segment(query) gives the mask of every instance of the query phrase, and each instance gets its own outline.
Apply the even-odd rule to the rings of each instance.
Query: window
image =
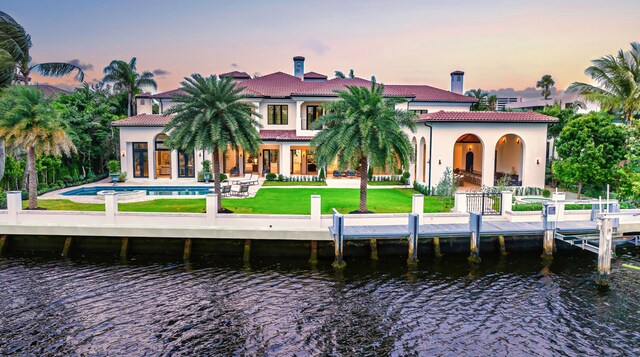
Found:
[[[145,105],[146,104],[145,99],[141,99],[140,103],[142,104],[140,105]]]
[[[288,105],[268,105],[268,125],[288,125]]]
[[[314,106],[307,106],[307,110],[306,121],[303,122],[303,130],[313,130],[312,125],[317,119],[323,115],[323,109],[322,107],[317,105],[312,105]]]
[[[425,110],[410,110],[410,112],[412,112],[418,115],[423,114],[428,114],[428,110],[424,109]]]
[[[187,152],[180,150],[178,152],[178,160],[179,168],[178,177],[192,178],[195,177],[195,173],[194,156],[193,152]]]
[[[133,142],[133,164],[134,172],[132,176],[142,178],[148,178],[148,144],[145,142]]]

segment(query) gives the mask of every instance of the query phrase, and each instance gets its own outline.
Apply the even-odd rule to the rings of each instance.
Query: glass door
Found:
[[[148,143],[133,143],[133,169],[134,167],[133,177],[142,178],[148,178]]]
[[[263,174],[272,173],[278,173],[279,159],[279,150],[275,149],[264,149],[262,154],[263,164]]]

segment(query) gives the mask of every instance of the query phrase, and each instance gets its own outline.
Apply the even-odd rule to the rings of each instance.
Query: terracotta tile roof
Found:
[[[140,93],[142,94],[138,94],[134,97],[137,98],[153,98],[154,96],[153,94],[147,93]]]
[[[245,87],[248,92],[259,94],[264,97],[283,98],[289,97],[291,93],[296,91],[305,86],[305,83],[300,79],[294,76],[281,72],[277,72],[238,83],[238,86]]]
[[[308,72],[304,74],[304,78],[307,79],[325,79],[329,78],[325,75],[315,72]]]
[[[185,94],[184,90],[180,89],[182,88],[178,88],[172,90],[159,93],[153,95],[153,98],[160,99],[169,99],[173,97],[173,95],[178,94]]]
[[[297,91],[290,94],[298,96],[336,96],[336,91],[341,90],[346,90],[346,86],[370,87],[372,83],[371,81],[355,77],[357,78],[336,78],[322,82],[311,82],[307,83]],[[388,96],[413,97],[414,95],[405,91],[398,90],[392,86],[385,86],[385,90],[384,94]]]
[[[60,94],[70,94],[71,92],[51,85],[45,84],[33,84],[31,85],[35,87],[42,91],[45,95],[45,96],[53,99],[57,98]]]
[[[110,125],[118,127],[120,126],[147,127],[163,127],[169,123],[171,116],[167,116],[159,114],[140,114],[138,115],[114,121]]]
[[[251,78],[249,74],[245,72],[236,71],[232,71],[232,72],[225,73],[217,75],[221,78],[226,77],[231,77],[237,79],[249,79]]]
[[[476,98],[466,96],[426,85],[386,85],[386,88],[399,92],[409,94],[414,97],[413,101],[438,102],[463,102],[474,103],[478,101]]]
[[[296,134],[296,130],[260,130],[260,138],[264,141],[309,141],[314,137],[298,136]]]
[[[493,112],[489,111],[483,112],[451,112],[439,111],[432,113],[419,115],[419,122],[519,122],[542,123],[549,123],[558,122],[557,118],[534,112]]]

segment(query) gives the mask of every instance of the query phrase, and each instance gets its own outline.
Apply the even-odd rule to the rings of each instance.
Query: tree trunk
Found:
[[[5,145],[3,140],[0,140],[0,179],[1,181],[4,176],[5,168],[5,162],[6,156],[5,149]]]
[[[131,117],[132,107],[132,93],[130,90],[128,93],[128,117]]]
[[[37,182],[36,167],[35,148],[31,147],[27,149],[27,165],[29,174],[28,185],[28,190],[29,198],[28,209],[38,209],[37,192]]]
[[[360,158],[360,203],[359,212],[365,213],[368,212],[367,205],[367,194],[368,172],[368,162],[367,157]]]
[[[578,182],[577,199],[580,199],[582,194],[582,181]]]
[[[26,155],[26,160],[21,187],[22,190],[27,189],[29,176],[29,164],[30,158],[29,160],[29,155]]]
[[[221,201],[222,199],[221,193],[220,170],[220,160],[218,147],[213,150],[213,166],[214,184],[214,188],[215,192],[218,197],[217,203],[218,207],[218,212],[221,212],[223,209]]]

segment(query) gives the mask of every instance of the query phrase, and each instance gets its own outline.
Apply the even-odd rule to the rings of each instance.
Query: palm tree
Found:
[[[573,82],[566,91],[579,93],[589,100],[599,103],[603,109],[621,111],[624,119],[628,125],[632,123],[634,113],[640,112],[640,43],[632,42],[630,51],[626,52],[621,49],[616,56],[608,55],[592,61],[591,65],[584,72],[599,84],[597,86],[580,82]]]
[[[243,87],[238,87],[230,77],[219,79],[215,76],[204,77],[199,74],[194,74],[190,77],[185,77],[181,84],[185,94],[174,95],[173,101],[177,104],[166,111],[166,115],[174,114],[164,130],[169,134],[166,143],[169,147],[186,151],[205,150],[213,154],[214,183],[215,191],[220,199],[220,154],[230,148],[237,150],[241,148],[248,153],[257,153],[261,142],[257,129],[262,125],[255,119],[260,116],[256,110],[256,106],[251,103],[243,101],[248,96],[241,94]],[[218,198],[218,211],[223,211],[221,200]]]
[[[368,212],[367,205],[367,197],[368,167],[383,168],[388,164],[395,166],[407,167],[413,156],[412,145],[403,129],[405,127],[415,133],[416,127],[414,113],[396,109],[395,105],[404,102],[404,98],[387,98],[383,96],[384,86],[372,83],[370,88],[351,86],[347,86],[347,91],[336,91],[339,100],[325,104],[325,110],[327,114],[319,118],[313,125],[314,129],[324,128],[311,140],[311,146],[315,148],[318,161],[325,164],[336,161],[341,168],[351,167],[358,168],[360,176],[360,203],[358,212]]]
[[[33,64],[30,54],[30,50],[32,46],[31,37],[22,26],[15,21],[12,17],[4,12],[0,11],[0,89],[11,84],[19,78],[25,85],[29,85],[30,75],[33,70],[44,76],[57,77],[65,76],[75,71],[76,73],[75,77],[78,81],[82,82],[84,78],[84,72],[80,67],[69,63],[55,62]],[[5,151],[4,141],[0,137],[0,180],[4,175]],[[15,75],[19,73],[20,77]]]
[[[497,106],[498,98],[496,95],[489,95],[487,100],[487,104],[489,109],[495,111]]]
[[[62,154],[69,155],[76,150],[68,134],[68,126],[60,120],[59,114],[51,105],[50,99],[39,89],[28,86],[12,86],[5,90],[0,100],[0,135],[8,145],[14,148],[19,148],[25,151],[27,155],[28,184],[29,200],[28,209],[38,209],[37,190],[36,155],[49,155],[58,156]]]
[[[481,91],[483,90],[479,88],[477,89],[472,89],[465,92],[465,95],[471,97],[476,98],[478,101],[471,106],[471,110],[474,111],[480,111],[487,110],[486,102],[487,102],[489,95],[487,92]]]
[[[335,78],[347,78],[347,76],[341,71],[335,71]],[[349,71],[348,78],[352,78],[351,79],[355,78],[355,74],[353,69],[350,69]]]
[[[113,60],[103,71],[105,75],[103,81],[106,82],[113,83],[113,88],[118,91],[126,90],[128,94],[127,109],[128,116],[132,116],[132,106],[133,96],[142,92],[142,88],[151,88],[155,90],[158,88],[152,72],[146,71],[139,73],[137,72],[136,65],[137,60],[134,56],[128,63],[121,60]]]
[[[549,74],[542,76],[541,80],[537,81],[536,86],[536,88],[542,88],[541,94],[544,98],[544,100],[548,100],[551,94],[550,88],[554,85],[555,85],[555,82]]]

